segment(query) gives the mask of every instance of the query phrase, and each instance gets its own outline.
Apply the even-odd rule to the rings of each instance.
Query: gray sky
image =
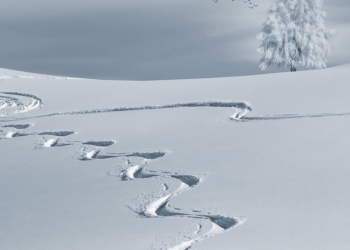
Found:
[[[266,17],[266,12],[272,0],[256,0],[261,6],[251,10],[242,1],[220,0],[217,4],[210,0],[93,0],[1,0],[0,29],[1,38],[0,55],[0,67],[40,73],[92,78],[141,80],[215,77],[260,74],[259,63],[259,55],[256,51],[259,44],[256,38]],[[329,15],[326,21],[327,27],[335,29],[338,34],[332,41],[332,54],[329,58],[329,67],[350,62],[350,14],[350,0],[326,0],[324,9]],[[267,73],[279,71],[271,70]]]

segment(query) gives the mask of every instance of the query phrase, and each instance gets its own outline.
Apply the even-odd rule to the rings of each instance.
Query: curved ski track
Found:
[[[163,177],[165,180],[170,178],[180,182],[180,186],[174,190],[169,190],[167,183],[163,183],[163,193],[157,198],[144,206],[144,209],[140,211],[134,210],[136,212],[142,217],[148,218],[163,217],[182,217],[200,220],[205,220],[211,222],[211,228],[208,232],[200,234],[202,227],[200,223],[198,229],[195,233],[197,236],[185,241],[183,241],[167,249],[170,250],[183,250],[190,249],[194,244],[207,238],[230,229],[244,222],[245,218],[243,217],[232,217],[220,215],[213,215],[209,213],[202,213],[198,210],[193,210],[189,212],[179,208],[174,208],[169,205],[172,198],[199,185],[204,179],[200,174],[191,174],[163,171],[165,172],[159,172],[147,170],[145,167],[149,162],[149,157],[144,159],[143,163],[139,165],[132,165],[127,161],[128,166],[127,169],[123,170],[120,175],[121,179],[125,181],[130,180],[159,177]],[[156,152],[157,159],[164,156],[168,153],[160,151]]]
[[[207,238],[226,231],[244,222],[244,217],[232,217],[207,213],[202,213],[198,210],[192,210],[192,212],[188,212],[178,208],[173,208],[168,204],[172,198],[199,185],[204,180],[203,175],[195,174],[189,174],[165,171],[159,172],[148,170],[144,167],[150,162],[166,156],[169,152],[167,151],[146,151],[107,153],[103,151],[103,149],[114,144],[116,141],[94,141],[90,140],[86,141],[66,141],[61,138],[71,135],[75,131],[61,131],[47,132],[25,133],[18,131],[28,129],[33,124],[3,124],[1,127],[9,130],[2,139],[6,139],[30,135],[43,136],[37,143],[36,149],[51,148],[79,144],[81,147],[81,151],[76,159],[84,161],[89,160],[97,160],[113,158],[121,158],[126,159],[127,164],[127,168],[120,171],[119,175],[122,181],[157,177],[161,177],[178,181],[181,185],[172,191],[166,182],[162,183],[164,188],[162,195],[152,200],[147,200],[142,212],[132,208],[139,216],[147,218],[164,217],[183,217],[192,219],[209,221],[211,224],[211,229],[207,232],[202,233],[202,227],[200,224],[195,237],[185,241],[179,242],[167,250],[183,250],[190,249],[192,245]],[[140,158],[143,162],[139,165],[130,165],[130,159]]]
[[[227,108],[234,108],[235,112],[231,117],[233,119],[239,119],[252,110],[252,108],[247,104],[243,102],[219,101],[209,101],[207,102],[199,102],[179,103],[164,105],[153,105],[134,107],[123,107],[100,109],[84,110],[64,112],[60,112],[29,117],[25,117],[13,118],[12,120],[8,119],[5,121],[17,121],[29,119],[43,118],[47,117],[58,116],[83,115],[105,113],[116,112],[135,111],[150,110],[166,109],[181,108],[204,107]]]
[[[103,152],[103,148],[113,145],[116,141],[66,141],[61,138],[74,134],[74,131],[58,131],[36,132],[27,133],[21,132],[34,125],[30,124],[7,123],[12,120],[4,120],[5,124],[0,125],[3,129],[1,139],[8,139],[26,136],[42,136],[36,143],[36,148],[39,149],[66,146],[77,144],[81,145],[81,151],[77,159],[84,161],[89,160],[97,160],[115,158],[120,158],[127,159],[128,167],[120,173],[121,181],[156,177],[160,177],[175,180],[180,183],[179,187],[173,190],[170,189],[167,183],[163,183],[164,188],[162,196],[158,197],[154,200],[148,200],[144,210],[140,211],[133,209],[140,216],[148,218],[159,217],[184,217],[199,220],[209,221],[211,224],[211,228],[207,233],[202,233],[202,225],[199,226],[195,237],[166,248],[170,250],[183,250],[190,249],[193,244],[219,233],[226,231],[243,222],[242,218],[202,213],[198,210],[187,212],[178,208],[174,209],[169,204],[170,200],[176,196],[199,185],[204,179],[200,175],[179,173],[175,172],[161,172],[149,171],[145,169],[146,164],[152,161],[165,156],[169,152],[165,151],[155,151],[112,153]],[[143,110],[163,109],[193,107],[228,107],[235,108],[236,111],[232,118],[238,119],[251,109],[247,104],[240,102],[224,102],[213,101],[209,102],[201,102],[181,103],[166,105],[162,105],[105,109],[99,109],[57,113],[39,116],[18,118],[13,120],[23,120],[29,118],[36,118],[67,115],[74,115]],[[0,92],[0,109],[6,109],[4,116],[27,112],[42,106],[42,100],[34,95],[14,92]],[[137,158],[144,160],[141,165],[130,165],[130,159]],[[11,111],[8,107],[12,107]]]
[[[59,112],[35,116],[11,118],[5,116],[28,112],[34,109],[42,107],[43,103],[41,99],[34,95],[15,92],[0,92],[0,117],[7,119],[0,122],[22,121],[23,120],[49,117],[54,116],[86,115],[91,114],[106,113],[115,112],[134,111],[151,110],[181,108],[202,107],[233,108],[236,112],[227,120],[242,122],[265,121],[269,121],[290,119],[311,118],[342,116],[349,116],[350,112],[336,113],[297,114],[282,114],[266,116],[259,116],[255,117],[247,116],[248,113],[252,111],[252,107],[244,102],[220,101],[197,102],[179,103],[163,105],[153,105],[134,107],[123,107],[99,109]],[[31,100],[26,102],[21,99],[29,99]],[[1,111],[5,110],[5,112]]]
[[[127,167],[121,170],[119,174],[121,180],[126,181],[157,177],[161,177],[165,180],[173,179],[180,182],[180,186],[171,191],[168,184],[164,181],[163,185],[163,191],[160,196],[151,200],[147,200],[146,203],[141,210],[131,207],[132,210],[140,216],[145,218],[168,217],[183,217],[192,219],[209,221],[211,224],[211,228],[207,233],[200,234],[200,229],[195,234],[197,236],[189,240],[183,241],[167,249],[170,250],[183,250],[190,249],[192,245],[207,238],[226,231],[244,222],[245,218],[243,217],[233,217],[201,213],[199,210],[188,212],[179,208],[172,208],[169,204],[172,198],[199,185],[204,179],[203,175],[197,174],[190,174],[165,171],[160,172],[148,170],[144,167],[151,162],[167,155],[170,152],[161,150],[155,151],[127,152],[119,153],[107,153],[102,151],[103,147],[88,149],[84,146],[78,158],[80,160],[97,160],[121,157],[126,160]],[[137,158],[142,159],[142,163],[138,165],[134,165],[130,164],[130,159]]]
[[[41,108],[43,104],[42,100],[36,96],[34,95],[16,92],[0,92],[0,117],[2,116],[6,116],[16,114],[28,112],[34,109]]]
[[[0,124],[2,135],[1,139],[7,139],[25,136],[41,136],[40,140],[36,142],[36,149],[60,147],[79,144],[82,150],[76,158],[83,161],[108,159],[115,158],[121,158],[126,160],[126,167],[120,170],[119,177],[124,181],[136,180],[148,178],[177,181],[180,184],[175,188],[170,188],[169,183],[163,182],[163,192],[155,198],[146,200],[144,204],[140,204],[142,209],[131,207],[132,210],[142,217],[148,218],[163,217],[183,217],[193,219],[197,221],[206,221],[211,224],[211,228],[207,232],[203,232],[203,225],[199,223],[198,228],[195,232],[195,236],[166,248],[168,250],[188,250],[196,243],[219,233],[224,232],[244,222],[245,217],[233,217],[221,215],[214,215],[210,213],[204,213],[198,210],[187,211],[180,208],[174,208],[169,205],[171,199],[186,191],[190,190],[198,186],[204,179],[203,175],[182,173],[166,171],[152,171],[145,168],[151,162],[167,155],[169,151],[153,151],[108,153],[104,152],[105,148],[114,144],[115,140],[99,141],[66,141],[62,138],[73,134],[75,131],[54,131],[23,133],[22,131],[34,125],[30,124],[7,123],[11,121],[18,121],[33,118],[39,118],[55,116],[76,115],[143,110],[163,109],[197,107],[215,107],[234,108],[236,113],[228,119],[235,121],[245,122],[250,121],[261,121],[321,117],[350,115],[350,112],[346,113],[330,113],[299,115],[277,115],[262,117],[250,117],[244,116],[253,109],[244,102],[211,101],[209,102],[196,102],[149,106],[86,110],[67,112],[61,112],[37,116],[16,118],[3,120],[3,124]],[[6,110],[1,115],[6,116],[30,111],[34,109],[42,107],[42,100],[35,95],[13,92],[0,92],[0,110]],[[132,165],[129,160],[137,158],[142,160],[141,164]]]

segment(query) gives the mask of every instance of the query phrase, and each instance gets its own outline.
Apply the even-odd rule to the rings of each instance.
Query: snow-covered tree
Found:
[[[256,37],[262,42],[257,52],[261,53],[260,69],[266,70],[271,66],[286,67],[291,69],[291,71],[296,71],[297,67],[301,67],[311,69],[315,69],[326,68],[327,59],[326,58],[330,53],[329,39],[334,36],[335,32],[326,28],[323,20],[327,13],[321,10],[323,4],[323,0],[272,0],[275,2],[268,11],[268,16],[263,26],[263,31]]]

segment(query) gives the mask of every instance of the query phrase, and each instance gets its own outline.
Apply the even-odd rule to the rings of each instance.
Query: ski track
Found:
[[[214,215],[202,213],[198,210],[192,210],[192,213],[183,210],[179,208],[174,208],[169,205],[171,199],[198,186],[204,179],[200,174],[189,174],[165,171],[161,172],[147,170],[145,166],[151,162],[165,156],[171,152],[162,150],[152,151],[131,152],[117,153],[105,153],[100,149],[88,151],[83,147],[79,160],[90,160],[114,158],[119,157],[126,158],[128,167],[120,172],[120,177],[122,181],[128,181],[132,180],[159,177],[177,180],[180,184],[178,188],[167,193],[169,191],[169,187],[167,183],[163,183],[163,191],[162,195],[154,200],[150,200],[142,211],[132,210],[141,217],[147,218],[182,217],[197,220],[205,220],[211,222],[211,230],[204,234],[187,241],[181,242],[167,249],[170,250],[183,250],[190,249],[194,244],[207,238],[226,231],[244,222],[245,218],[243,217],[232,217],[220,215]],[[131,165],[129,159],[131,157],[141,158],[143,161],[141,165]],[[199,234],[201,230],[202,226],[200,225],[195,234]]]
[[[163,195],[155,200],[149,200],[148,204],[142,212],[138,212],[139,216],[147,218],[164,217],[183,217],[195,220],[205,220],[210,222],[212,227],[208,232],[201,235],[202,227],[200,224],[195,232],[196,237],[182,241],[166,249],[169,250],[185,250],[189,249],[196,243],[214,235],[226,231],[243,222],[242,218],[219,215],[201,214],[198,209],[197,212],[187,212],[179,208],[172,208],[169,204],[172,198],[179,195],[183,192],[193,189],[201,183],[204,179],[199,175],[193,175],[168,171],[160,172],[145,170],[145,164],[163,157],[170,152],[166,151],[140,151],[130,152],[108,153],[104,152],[103,149],[114,144],[114,140],[98,141],[89,140],[87,141],[66,141],[61,138],[74,134],[74,131],[55,131],[24,133],[17,130],[24,130],[32,126],[32,124],[2,124],[1,128],[10,129],[1,139],[7,139],[26,136],[42,136],[37,144],[36,149],[50,148],[80,144],[82,148],[80,153],[77,159],[84,161],[117,158],[127,159],[128,164],[130,158],[139,158],[143,160],[143,164],[134,166],[129,164],[127,169],[120,172],[123,181],[157,177],[169,178],[175,180],[180,183],[179,187],[172,191],[167,183],[163,183]],[[234,119],[239,119],[246,113],[252,109],[244,103],[230,102],[193,102],[191,103],[182,103],[159,106],[149,106],[90,110],[51,114],[47,115],[32,117],[30,118],[36,118],[63,115],[69,115],[90,114],[112,112],[142,110],[163,109],[193,107],[233,107],[236,112],[231,118]],[[14,92],[1,92],[2,94],[16,96],[16,97],[6,96],[0,97],[1,102],[1,108],[6,108],[8,104],[17,108],[12,114],[21,113],[18,111],[29,111],[42,105],[41,99],[33,95]],[[18,97],[29,97],[33,100],[28,106],[24,105]],[[12,120],[6,120],[2,122],[8,122]],[[17,109],[22,106],[26,108]],[[6,113],[7,116],[12,113]],[[2,104],[5,103],[6,107]]]
[[[85,145],[89,145],[103,147],[107,147],[112,145],[115,144],[115,141],[87,141],[82,143]]]
[[[245,217],[233,217],[222,215],[214,215],[210,213],[204,213],[199,210],[187,210],[173,207],[169,204],[173,198],[198,186],[204,179],[203,175],[197,174],[191,174],[167,171],[153,171],[145,168],[152,162],[166,156],[171,152],[164,150],[109,153],[104,151],[104,149],[116,143],[114,140],[96,141],[92,140],[82,141],[66,141],[61,138],[69,136],[75,133],[74,131],[53,131],[28,133],[20,132],[34,125],[31,124],[8,124],[7,122],[23,120],[31,118],[39,118],[55,116],[78,115],[128,111],[199,107],[217,107],[234,108],[235,112],[229,119],[230,121],[243,122],[280,120],[289,119],[346,116],[350,115],[350,112],[344,113],[297,114],[285,114],[256,117],[250,117],[245,115],[253,109],[244,102],[227,102],[213,101],[209,102],[196,102],[149,106],[86,110],[67,112],[61,112],[37,116],[2,120],[7,124],[2,124],[0,126],[5,129],[10,129],[1,139],[28,136],[42,136],[36,148],[50,148],[80,144],[81,150],[77,158],[82,161],[97,160],[116,158],[126,159],[126,167],[120,171],[119,176],[122,181],[134,181],[149,178],[159,179],[163,180],[161,194],[155,198],[149,199],[143,204],[137,204],[142,206],[141,210],[131,207],[130,208],[141,217],[148,218],[158,218],[177,217],[188,218],[197,221],[206,221],[210,223],[211,228],[205,232],[201,223],[197,223],[197,227],[194,236],[165,248],[168,250],[188,250],[195,244],[205,239],[227,231],[240,224],[245,221]],[[41,99],[33,95],[14,92],[0,92],[0,110],[13,108],[14,112],[6,112],[4,116],[30,111],[43,105]],[[135,158],[142,160],[142,164],[132,165],[129,160]],[[175,181],[179,184],[177,188],[171,188],[167,180],[171,180]],[[30,104],[24,104],[23,98],[31,98]]]
[[[167,249],[170,250],[186,250],[191,248],[194,244],[207,238],[226,231],[245,221],[239,217],[231,217],[220,215],[203,214],[198,210],[192,210],[190,213],[179,208],[172,208],[169,204],[172,198],[177,196],[184,192],[192,189],[198,186],[204,179],[201,175],[180,173],[168,171],[161,172],[153,171],[144,168],[149,163],[165,156],[170,152],[165,150],[110,153],[103,152],[103,149],[114,144],[116,142],[111,140],[101,141],[64,141],[60,138],[74,134],[74,131],[59,131],[47,132],[25,133],[14,130],[5,133],[5,138],[12,138],[32,135],[43,136],[36,147],[38,149],[66,146],[77,144],[81,145],[82,147],[79,157],[77,159],[84,161],[89,160],[97,160],[115,158],[120,158],[127,159],[127,169],[120,172],[120,176],[122,181],[159,177],[176,180],[181,184],[175,190],[171,190],[167,183],[163,183],[163,194],[154,200],[149,200],[147,205],[143,211],[139,212],[134,210],[141,217],[147,218],[166,217],[183,217],[195,220],[205,220],[211,223],[211,230],[199,236],[202,227],[200,223],[195,233],[196,237],[190,240],[183,241]],[[23,130],[29,127],[28,124],[9,124],[7,125],[2,125],[3,128],[17,128]],[[143,160],[142,165],[131,165],[129,158],[139,158]]]
[[[50,135],[60,137],[64,137],[76,133],[73,131],[64,131],[46,132],[36,132],[28,133],[20,132],[16,130],[11,130],[6,133],[3,134],[4,138],[11,138],[28,136],[45,135]]]
[[[34,125],[32,124],[22,124],[18,123],[20,124],[0,124],[0,128],[6,129],[4,130],[6,131],[2,130],[0,132],[0,139],[8,139],[17,137],[32,136],[44,136],[65,137],[71,135],[75,133],[75,131],[56,131],[36,132],[27,133],[25,132],[21,132],[28,128]]]
[[[170,250],[183,250],[190,249],[194,244],[207,238],[226,231],[244,222],[245,218],[241,217],[232,217],[220,215],[212,215],[201,213],[197,210],[190,212],[185,211],[180,208],[174,208],[169,205],[171,199],[186,191],[188,191],[198,186],[204,179],[204,178],[197,174],[191,174],[168,172],[161,172],[155,173],[155,171],[148,171],[145,167],[149,161],[144,159],[143,164],[135,166],[131,165],[121,173],[121,179],[125,181],[128,180],[132,180],[156,177],[171,178],[180,182],[180,186],[169,193],[166,192],[169,188],[167,184],[163,182],[163,194],[157,199],[151,202],[145,207],[144,211],[138,212],[141,217],[151,218],[162,217],[182,217],[199,220],[206,220],[211,222],[211,230],[198,237],[196,237],[190,240],[181,242],[167,249]],[[199,234],[202,228],[203,227],[199,224],[198,228],[194,234]],[[162,155],[157,158],[163,157]]]
[[[231,119],[240,119],[244,115],[253,109],[247,104],[243,102],[221,101],[209,101],[207,102],[195,102],[181,103],[162,105],[154,105],[134,107],[124,107],[101,109],[84,110],[65,112],[59,112],[29,117],[12,118],[14,119],[11,121],[15,121],[30,119],[41,118],[56,116],[61,116],[82,115],[95,114],[104,113],[119,112],[134,111],[153,110],[166,109],[181,108],[204,107],[227,108],[233,108],[235,111],[234,115],[231,116]],[[6,121],[10,121],[12,120],[8,120]]]
[[[313,118],[332,117],[336,117],[349,116],[350,112],[345,112],[343,113],[328,113],[308,114],[280,114],[276,115],[264,116],[256,117],[244,116],[239,119],[235,119],[229,118],[229,120],[236,122],[249,122],[270,121],[284,120],[291,119],[298,119]]]
[[[154,105],[135,107],[123,107],[100,109],[84,110],[65,112],[59,112],[35,116],[11,118],[3,116],[24,113],[42,107],[43,103],[41,99],[34,95],[15,92],[0,92],[0,94],[4,94],[8,96],[0,95],[0,111],[5,109],[6,110],[10,109],[13,110],[4,113],[0,113],[0,116],[7,120],[1,120],[1,122],[21,121],[23,120],[58,116],[85,115],[94,114],[116,112],[118,112],[152,110],[167,109],[180,108],[203,107],[230,108],[234,108],[234,114],[228,118],[229,121],[242,122],[272,121],[289,119],[312,118],[330,117],[339,116],[349,116],[350,112],[336,113],[301,114],[284,114],[265,116],[259,116],[255,117],[246,115],[253,110],[247,103],[243,102],[221,101],[195,102],[181,103],[162,105]],[[20,98],[31,98],[31,101],[25,105]]]
[[[28,112],[35,109],[40,108],[41,108],[43,104],[42,100],[38,97],[34,95],[30,94],[15,92],[0,92],[0,117],[3,116],[13,115]]]
[[[4,125],[0,127],[7,128],[14,128],[19,130],[24,129],[26,129],[32,126],[32,124],[7,124],[9,125]]]

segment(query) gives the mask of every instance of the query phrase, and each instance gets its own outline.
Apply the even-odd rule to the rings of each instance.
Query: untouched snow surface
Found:
[[[8,250],[117,249],[129,250],[148,249],[181,250],[190,249],[213,250],[252,249],[281,250],[309,249],[326,250],[348,250],[350,242],[349,194],[350,102],[349,94],[350,64],[325,70],[229,78],[143,82],[87,80],[45,76],[5,70],[0,70],[0,191],[0,248]]]

